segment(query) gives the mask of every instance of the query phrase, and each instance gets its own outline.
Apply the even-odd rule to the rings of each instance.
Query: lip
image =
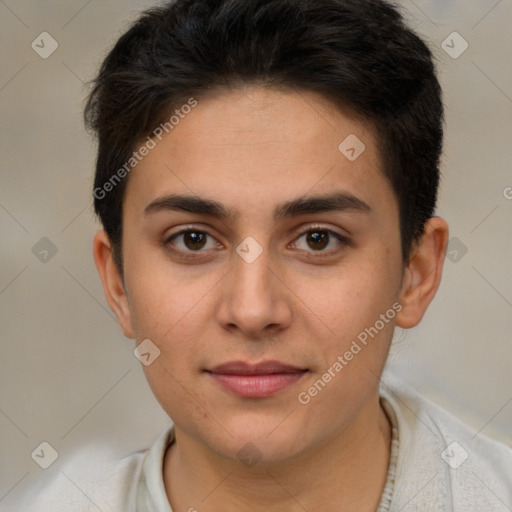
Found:
[[[211,369],[206,371],[220,387],[229,392],[241,397],[252,398],[262,398],[272,396],[297,382],[308,370],[303,369],[276,361],[265,361],[257,364],[253,364],[242,361],[234,361],[219,365]]]

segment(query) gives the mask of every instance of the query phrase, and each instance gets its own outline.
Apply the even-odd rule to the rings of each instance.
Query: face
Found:
[[[144,369],[150,386],[179,431],[221,455],[234,460],[243,445],[253,442],[267,460],[283,460],[329,442],[350,426],[374,398],[393,332],[403,276],[397,199],[383,174],[372,128],[336,108],[324,98],[311,92],[288,92],[250,87],[241,90],[220,92],[198,101],[198,105],[140,162],[128,180],[123,209],[123,252],[126,314],[118,314],[124,333],[138,341],[148,339],[161,350],[158,358]]]

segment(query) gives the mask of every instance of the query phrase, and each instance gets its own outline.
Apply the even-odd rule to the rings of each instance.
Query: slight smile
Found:
[[[263,398],[271,396],[299,381],[308,370],[299,368],[276,361],[265,361],[258,364],[252,364],[241,361],[234,361],[219,365],[210,370],[205,370],[223,389],[238,396],[248,398]]]

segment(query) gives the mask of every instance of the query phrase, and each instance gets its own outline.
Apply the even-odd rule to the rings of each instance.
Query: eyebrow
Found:
[[[275,208],[273,216],[275,223],[285,218],[308,214],[332,211],[352,211],[369,213],[372,208],[364,201],[349,193],[340,192],[323,195],[302,197],[283,203]],[[144,209],[144,214],[148,215],[164,211],[180,211],[211,216],[219,219],[226,220],[235,217],[235,213],[227,209],[222,203],[209,199],[188,195],[171,194],[153,201]]]

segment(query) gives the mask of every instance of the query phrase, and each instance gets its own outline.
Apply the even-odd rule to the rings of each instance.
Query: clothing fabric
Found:
[[[381,380],[380,391],[381,403],[391,423],[392,433],[390,461],[386,483],[377,512],[510,512],[512,508],[512,449],[475,431],[395,377],[385,374]],[[164,432],[148,450],[133,454],[117,462],[101,460],[97,450],[89,449],[77,454],[54,478],[52,482],[34,490],[35,500],[21,504],[13,512],[155,512],[172,512],[165,490],[162,470],[165,451],[174,438],[173,428]]]

